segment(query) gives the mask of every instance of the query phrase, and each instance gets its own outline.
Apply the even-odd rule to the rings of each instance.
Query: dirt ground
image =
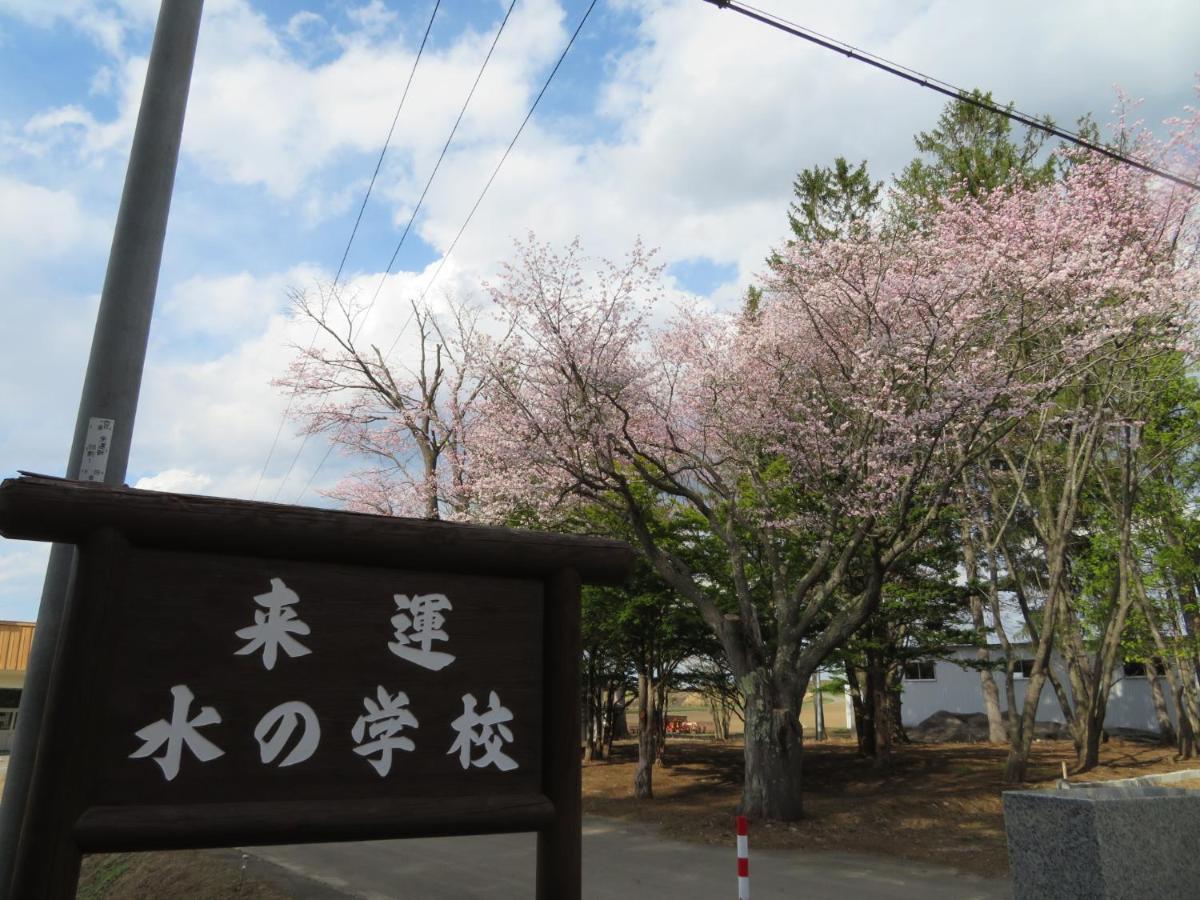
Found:
[[[897,747],[891,771],[879,772],[857,754],[853,741],[846,737],[806,744],[804,767],[806,818],[796,824],[751,823],[751,854],[756,849],[799,849],[865,853],[938,864],[991,877],[1008,873],[1000,791],[1005,748],[979,744],[928,744]],[[631,797],[636,744],[617,744],[612,761],[585,764],[583,774],[584,813],[657,825],[667,837],[724,845],[732,843],[734,813],[743,779],[741,744],[671,738],[667,747],[667,765],[654,768],[654,800],[638,801]],[[166,896],[206,900],[235,897],[251,900],[284,900],[288,895],[270,884],[241,871],[232,853],[219,851],[102,855],[86,858],[78,897],[88,900],[154,900]],[[1102,747],[1102,766],[1077,780],[1108,780],[1195,767],[1199,779],[1185,786],[1200,786],[1200,761],[1176,761],[1170,748],[1114,739]],[[1070,742],[1037,742],[1028,787],[1049,787],[1060,774],[1062,762],[1074,759]]]
[[[983,744],[910,745],[897,748],[890,773],[873,770],[871,761],[859,757],[851,739],[806,743],[804,762],[806,819],[793,824],[751,823],[750,848],[787,848],[869,853],[937,864],[987,876],[1008,874],[1001,796],[1001,773],[1007,749]],[[616,745],[613,762],[586,763],[583,774],[584,813],[659,825],[665,836],[722,845],[732,842],[734,811],[740,795],[743,770],[741,744],[669,740],[665,766],[654,768],[654,800],[638,801],[631,798],[636,745]],[[1176,761],[1172,748],[1113,739],[1103,746],[1101,766],[1076,780],[1109,780],[1200,766],[1200,760]],[[1070,742],[1037,742],[1027,787],[1049,787],[1061,773],[1061,762],[1075,759]]]

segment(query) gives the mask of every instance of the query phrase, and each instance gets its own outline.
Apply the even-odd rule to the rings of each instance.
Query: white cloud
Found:
[[[166,470],[155,475],[139,478],[133,486],[138,489],[154,491],[201,494],[213,483],[210,476],[194,472],[187,469],[172,469]]]
[[[82,210],[76,197],[68,191],[52,189],[0,175],[0,267],[10,278],[17,272],[28,272],[31,268],[61,259],[84,243],[97,237],[99,225]]]
[[[155,22],[159,7],[159,0],[112,0],[103,4],[90,0],[0,0],[0,15],[6,15],[40,27],[49,27],[64,24],[85,34],[103,50],[116,58],[122,54],[124,43],[130,30],[143,30]]]
[[[50,544],[18,541],[0,541],[0,620],[31,620],[35,617],[41,590],[42,580],[48,559]]]
[[[310,66],[306,55],[291,52],[264,17],[244,2],[228,1],[207,6],[189,100],[183,151],[199,160],[212,177],[238,184],[266,186],[278,198],[293,198],[317,188],[314,179],[347,153],[374,155],[392,119],[416,51],[414,35],[380,36],[389,14],[372,3],[355,11],[361,30],[343,36],[342,52],[335,59]],[[529,0],[514,11],[459,136],[462,141],[502,138],[522,116],[531,88],[530,76],[555,56],[562,42],[561,9],[551,0]],[[446,49],[426,50],[394,138],[390,156],[403,174],[415,169],[424,178],[492,40],[492,33],[467,30]],[[103,121],[72,105],[47,111],[31,119],[25,130],[50,140],[55,131],[81,132],[80,150],[86,157],[125,149],[132,134],[145,72],[145,58],[130,58],[121,66],[119,114]],[[318,25],[319,15],[301,11],[286,24],[281,35],[293,39]]]
[[[206,334],[239,339],[255,333],[273,315],[287,310],[289,306],[289,290],[303,288],[321,273],[309,266],[301,266],[275,275],[257,277],[247,272],[218,277],[194,276],[176,285],[163,305],[162,325],[177,334]]]
[[[369,34],[376,34],[381,33],[394,26],[399,18],[398,14],[386,7],[381,0],[373,0],[362,6],[354,7],[347,13],[348,17]]]
[[[311,31],[325,28],[327,24],[323,17],[310,11],[304,10],[293,15],[288,21],[285,27],[285,33],[294,40],[305,41]]]
[[[96,96],[106,96],[110,94],[114,85],[114,76],[113,69],[107,65],[103,65],[93,75],[89,87],[89,94]]]

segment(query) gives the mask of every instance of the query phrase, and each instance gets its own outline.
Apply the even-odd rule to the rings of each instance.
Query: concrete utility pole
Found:
[[[96,323],[67,468],[67,478],[118,485],[125,480],[139,392],[201,16],[203,0],[165,0],[161,5]],[[0,810],[0,894],[8,896],[40,733],[48,684],[64,610],[69,601],[74,572],[74,546],[55,544],[51,550]]]

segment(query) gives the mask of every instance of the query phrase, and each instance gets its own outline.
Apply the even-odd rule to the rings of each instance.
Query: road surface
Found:
[[[312,900],[336,894],[378,900],[525,900],[534,896],[535,837],[531,834],[255,848],[246,852],[315,882]],[[732,835],[728,849],[663,840],[650,827],[589,817],[584,823],[584,897],[588,900],[634,900],[681,897],[685,900],[728,900],[736,895],[736,856]],[[849,854],[784,851],[755,851],[751,834],[751,883],[753,900],[784,898],[811,900],[996,900],[1012,897],[1008,881],[959,874],[937,867]],[[289,879],[289,889],[295,893],[298,881]]]

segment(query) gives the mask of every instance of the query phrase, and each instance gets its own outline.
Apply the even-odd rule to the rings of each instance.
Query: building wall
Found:
[[[33,623],[17,622],[0,622],[0,690],[6,695],[0,699],[0,752],[6,752],[10,750],[16,718],[17,697],[24,684],[34,627]]]
[[[33,623],[0,621],[0,671],[24,673],[27,668],[34,627]]]
[[[959,713],[983,713],[983,700],[979,674],[976,670],[962,667],[949,660],[936,660],[934,681],[908,680],[903,681],[902,721],[905,726],[918,724],[930,715],[941,710]],[[1122,667],[1118,667],[1109,698],[1106,719],[1106,726],[1157,731],[1157,722],[1148,681],[1143,677],[1125,677]],[[1047,682],[1040,697],[1037,720],[1064,723],[1065,719],[1052,686]],[[1052,664],[1067,692],[1071,696],[1065,669],[1061,658],[1056,653],[1052,658]],[[1007,708],[1003,673],[994,673],[1002,711]],[[1022,708],[1025,698],[1026,682],[1018,676],[1015,686],[1018,711]],[[975,649],[957,650],[953,658],[966,660],[974,659]],[[992,657],[999,662],[1004,657],[996,650]]]

